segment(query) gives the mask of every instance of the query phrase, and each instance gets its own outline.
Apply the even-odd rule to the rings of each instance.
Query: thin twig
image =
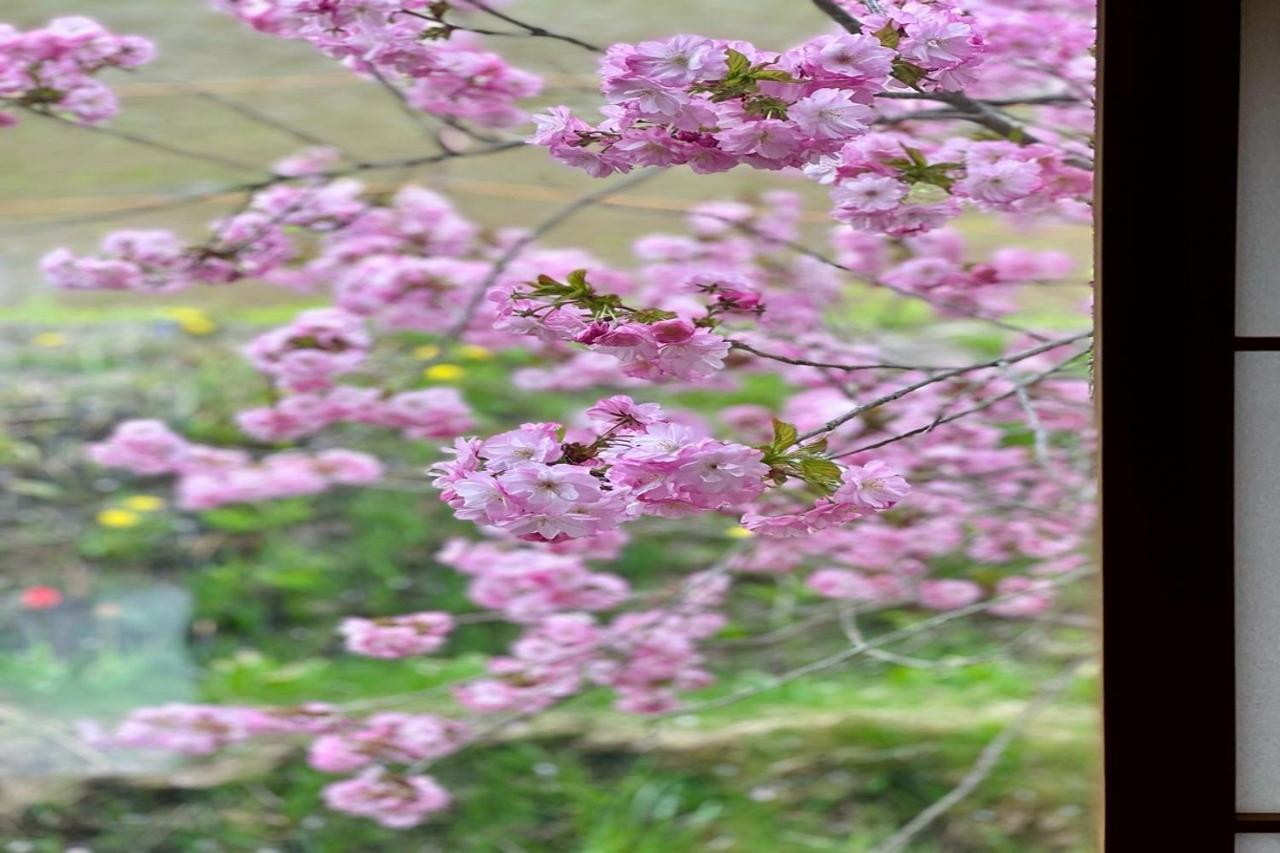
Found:
[[[477,287],[457,319],[445,334],[444,340],[449,343],[459,338],[482,303],[488,291],[516,258],[533,243],[574,215],[609,196],[655,177],[661,170],[649,169],[635,174],[626,179],[591,192],[562,207],[510,245],[495,261],[487,276]]]
[[[763,351],[737,340],[730,340],[729,343],[732,348],[753,354],[760,357],[792,365],[853,372],[859,371],[880,369],[910,371],[934,371],[952,369],[947,367],[885,363],[852,365],[847,364],[823,362],[790,357],[775,353]]]
[[[967,409],[944,417],[939,417],[927,425],[886,438],[857,448],[832,455],[833,459],[849,456],[876,449],[921,434],[929,432],[935,428],[985,410],[1016,395],[1016,388]],[[1023,380],[1023,386],[1033,385],[1053,374],[1058,372],[1090,351],[1086,349],[1077,353],[1055,366]]]
[[[532,25],[493,8],[481,0],[467,0],[467,4],[483,11],[492,16],[521,29],[530,36],[545,38],[562,41],[595,53],[604,53],[604,48],[578,38],[550,31],[540,26]]]
[[[982,750],[974,763],[957,785],[914,817],[891,836],[873,849],[872,853],[897,853],[906,849],[913,839],[940,817],[976,790],[990,775],[1007,749],[1021,734],[1031,720],[1053,702],[1073,681],[1084,661],[1078,661],[1043,685],[1036,695],[1009,724],[996,735]]]
[[[912,637],[955,620],[986,611],[999,604],[1025,594],[1025,591],[1001,595],[957,609],[941,613],[900,629],[885,633],[869,640],[862,646],[848,648],[785,673],[771,677],[765,684],[748,687],[697,705],[684,707],[665,715],[694,714],[727,706],[777,688],[806,676],[836,667],[854,658],[867,655],[869,651]],[[1045,581],[1045,588],[1056,588],[1088,576],[1094,572],[1093,567],[1085,567]]]
[[[210,101],[262,125],[276,130],[306,144],[331,148],[350,160],[359,160],[337,144],[319,137],[304,129],[297,127],[266,114],[251,106],[225,97],[213,92],[190,86],[192,93],[199,97]]]
[[[867,411],[895,401],[929,385],[979,370],[998,367],[1004,364],[1012,364],[1092,336],[1092,331],[1088,331],[1047,342],[1019,353],[944,371],[932,375],[928,378],[899,389],[853,409],[798,437],[797,441],[803,441],[831,431]]]
[[[935,301],[928,297],[879,280],[867,279],[864,274],[798,241],[767,235],[746,223],[709,213],[697,213],[699,217],[719,220],[744,233],[782,246],[831,267],[859,277],[872,286],[884,288],[900,296],[923,302],[935,309],[957,311],[964,316],[1013,332],[1030,336],[1041,341],[1047,339],[1039,333],[988,315],[965,309],[945,301]]]
[[[1001,367],[1014,386],[1013,391],[1033,436],[1033,447],[1036,458],[1042,465],[1049,465],[1048,446],[1048,435],[1027,391],[1025,381],[1013,376],[1006,363]]]
[[[135,133],[107,126],[82,124],[45,110],[28,107],[27,113],[89,132],[118,139],[176,156],[220,166],[245,171],[258,172],[263,171],[258,167],[220,156],[176,146]]]

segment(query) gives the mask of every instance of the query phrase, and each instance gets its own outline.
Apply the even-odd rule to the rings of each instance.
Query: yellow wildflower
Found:
[[[124,529],[134,527],[140,523],[141,519],[140,514],[127,509],[113,508],[101,511],[97,516],[97,522],[104,527],[116,529]]]
[[[462,379],[465,375],[465,369],[459,365],[448,363],[440,363],[429,367],[425,369],[423,374],[426,379],[434,381],[447,382],[454,382]]]

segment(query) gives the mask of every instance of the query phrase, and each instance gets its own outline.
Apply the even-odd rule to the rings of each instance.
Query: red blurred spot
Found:
[[[62,603],[63,595],[58,589],[48,586],[32,586],[23,590],[20,599],[21,606],[25,609],[32,610],[43,610],[55,607]]]

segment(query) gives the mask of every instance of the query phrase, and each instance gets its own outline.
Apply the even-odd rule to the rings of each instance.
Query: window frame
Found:
[[[1234,360],[1237,351],[1280,351],[1280,339],[1238,339],[1235,335],[1235,277],[1241,0],[1199,4],[1102,0],[1100,4],[1096,387],[1100,424],[1104,772],[1102,836],[1107,850],[1232,851],[1237,833],[1280,832],[1280,815],[1237,814],[1234,628]]]

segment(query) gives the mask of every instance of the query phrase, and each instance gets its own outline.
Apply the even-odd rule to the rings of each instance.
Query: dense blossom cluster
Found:
[[[255,460],[245,451],[191,443],[171,431],[160,421],[134,420],[120,423],[107,439],[89,448],[90,456],[101,465],[121,468],[143,475],[176,474],[179,506],[189,510],[208,509],[226,504],[267,500],[320,493],[338,485],[364,485],[381,478],[382,465],[374,456],[352,450],[333,449],[316,452],[288,451],[270,454]]]
[[[441,612],[424,612],[376,619],[348,618],[343,621],[340,627],[348,651],[366,656],[391,659],[430,653],[440,648],[453,628],[453,619],[449,614]]]
[[[696,173],[720,172],[741,164],[771,170],[803,166],[819,157],[836,153],[844,143],[867,133],[874,118],[872,99],[890,89],[958,89],[969,81],[982,56],[982,41],[967,17],[947,4],[911,3],[874,23],[869,19],[862,32],[820,36],[783,52],[766,51],[749,44],[681,34],[662,41],[612,45],[601,63],[602,91],[608,100],[601,123],[592,126],[561,106],[535,119],[539,129],[530,141],[547,146],[552,157],[599,177],[641,166],[689,165]]]
[[[836,155],[820,158],[803,169],[813,179],[832,186],[833,217],[862,231],[900,236],[930,231],[961,213],[966,205],[987,211],[1025,215],[1040,213],[1078,215],[1080,201],[1089,197],[1092,187],[1092,173],[1081,167],[1071,149],[1038,143],[1022,145],[1006,141],[977,141],[956,136],[937,144],[894,131],[869,133],[845,145]]]
[[[616,531],[587,538],[561,542],[558,549],[513,548],[493,542],[475,542],[459,539],[450,540],[437,556],[437,560],[471,577],[467,596],[477,605],[516,623],[530,623],[552,614],[576,611],[601,611],[613,609],[628,600],[630,589],[625,579],[615,574],[593,571],[587,565],[586,558],[611,559],[617,556],[624,538]]]
[[[785,52],[765,52],[749,44],[682,35],[662,41],[613,45],[601,64],[605,119],[593,126],[560,106],[539,117],[532,143],[546,146],[554,158],[598,176],[645,166],[689,165],[696,172],[718,172],[742,165],[767,169],[801,168],[811,178],[833,186],[833,217],[864,231],[900,235],[918,233],[939,226],[969,207],[1025,215],[1047,211],[1080,217],[1091,190],[1090,147],[1078,135],[1091,129],[1091,109],[1079,102],[1092,96],[1093,63],[1088,51],[1093,39],[1092,3],[1065,3],[1027,11],[996,0],[976,6],[916,2],[869,4],[849,0],[845,4],[861,24],[860,32],[819,36]],[[972,94],[1021,95],[1033,103],[1059,95],[1070,107],[1043,106],[1045,143],[1019,128],[1009,140],[981,141],[957,134],[935,139],[928,124],[930,91],[940,93],[935,103],[956,104],[947,93],[962,90]],[[998,112],[966,100],[964,108],[1005,128],[1019,126]],[[903,124],[904,130],[877,131],[878,123]],[[948,119],[965,118],[964,110],[947,114]],[[924,95],[917,100],[898,100],[899,95]]]
[[[502,711],[537,712],[593,684],[608,686],[616,693],[618,710],[648,714],[666,712],[678,706],[675,691],[702,688],[713,682],[712,676],[702,668],[704,659],[696,643],[719,632],[726,619],[717,611],[731,583],[726,575],[710,572],[690,575],[669,608],[626,612],[603,624],[587,613],[557,613],[533,622],[512,645],[510,655],[491,659],[488,677],[460,684],[454,695],[466,709],[482,714]]]
[[[97,124],[114,116],[118,108],[117,99],[109,88],[95,78],[105,68],[130,69],[150,62],[156,52],[151,42],[138,36],[113,34],[97,22],[85,17],[60,17],[50,21],[45,27],[24,31],[0,22],[0,128],[17,122],[11,107],[26,108],[68,118],[83,124]]]
[[[689,425],[673,423],[657,404],[639,404],[621,395],[601,401],[586,412],[593,427],[567,431],[558,423],[529,424],[485,439],[458,439],[452,460],[435,466],[435,483],[458,518],[497,528],[524,539],[549,542],[598,535],[642,514],[673,517],[705,511],[739,509],[762,493],[769,470],[761,450],[708,437]]]
[[[282,38],[302,40],[356,72],[372,76],[400,87],[409,105],[435,115],[466,120],[487,127],[507,127],[520,123],[526,115],[514,102],[537,95],[543,86],[539,77],[511,66],[501,55],[482,49],[482,39],[470,33],[453,29],[434,12],[431,0],[215,0],[215,4],[259,31]]]
[[[309,738],[308,764],[326,773],[356,773],[353,777],[327,785],[322,797],[332,809],[372,818],[388,827],[407,829],[448,806],[451,797],[430,777],[411,771],[414,766],[449,755],[467,743],[467,728],[461,723],[429,714],[381,713],[362,718],[348,716],[333,706],[316,703],[293,707],[265,708],[177,703],[137,710],[110,730],[93,725],[82,725],[81,736],[98,747],[162,750],[187,755],[204,755],[260,737],[301,736]]]

